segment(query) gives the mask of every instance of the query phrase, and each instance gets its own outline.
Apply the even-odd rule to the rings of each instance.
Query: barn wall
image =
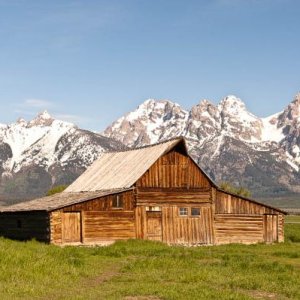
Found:
[[[215,220],[216,244],[239,243],[243,243],[248,244],[255,243],[264,242],[264,234],[263,215],[251,215],[229,214],[220,214],[215,216]]]
[[[214,199],[215,205],[215,219],[216,241],[217,244],[230,243],[246,243],[269,242],[284,242],[284,215],[276,210],[254,202],[231,195],[221,191],[216,191],[216,195]]]
[[[135,225],[134,212],[130,211],[116,212],[109,212],[85,211],[84,214],[84,242],[88,242],[107,241],[125,239],[136,238],[135,229]]]
[[[186,217],[180,216],[178,211],[180,206],[163,207],[162,213],[163,219],[162,217],[163,237],[163,241],[169,244],[183,244],[192,245],[209,244],[213,244],[214,239],[213,230],[213,218],[210,205],[205,206],[203,205],[189,205],[187,206],[181,205],[181,207],[198,207],[201,209],[201,213],[199,217],[194,217],[190,216]]]
[[[64,243],[63,225],[64,221],[63,217],[64,213],[73,212],[80,212],[81,234],[81,241],[84,243],[89,243],[122,239],[135,238],[134,200],[133,191],[128,191],[118,194],[123,196],[123,208],[114,208],[112,205],[113,195],[106,196],[91,200],[82,203],[71,205],[55,211],[51,212],[50,216],[51,224],[51,243],[60,244]]]
[[[197,166],[186,154],[180,153],[180,151],[175,149],[170,152],[159,158],[149,170],[137,181],[136,185],[137,187],[160,188],[168,188],[172,187],[179,188],[208,188],[211,186],[210,183],[206,177],[199,169]]]
[[[160,197],[154,199],[150,197],[148,203],[144,197],[142,200],[138,197],[138,205],[136,209],[136,237],[142,239],[151,239],[160,240],[169,244],[185,244],[189,245],[210,244],[214,244],[214,230],[212,206],[208,198],[206,201],[197,201],[196,197],[192,202],[189,198],[185,200],[183,195],[181,195],[182,200],[174,198],[172,202],[167,200],[163,201]],[[153,238],[153,235],[149,236],[149,231],[152,231],[149,219],[152,213],[148,211],[150,209],[154,209],[159,211],[154,213],[157,215],[161,214],[161,237]],[[179,216],[179,208],[187,208],[189,212],[187,216]],[[200,216],[191,216],[191,208],[200,208]]]
[[[284,216],[283,214],[279,214],[278,217],[278,242],[284,242]]]
[[[278,211],[275,210],[267,207],[262,204],[260,204],[244,199],[231,195],[221,191],[217,191],[217,193],[215,203],[216,214],[227,214],[225,213],[234,214],[253,214],[257,215],[268,214],[278,214]]]
[[[47,212],[8,212],[4,213],[4,212],[0,214],[0,235],[11,239],[24,240],[29,240],[34,239],[45,242],[49,242],[50,238],[49,225],[49,216]]]

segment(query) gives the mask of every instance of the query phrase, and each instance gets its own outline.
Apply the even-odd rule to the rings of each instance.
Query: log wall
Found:
[[[215,226],[216,238],[215,243],[218,244],[239,243],[243,243],[248,244],[255,243],[264,242],[264,225],[263,221],[264,217],[263,215],[251,215],[229,214],[220,214],[215,216]]]
[[[170,152],[159,158],[151,168],[137,181],[136,186],[139,187],[148,187],[167,188],[171,187],[186,188],[208,188],[211,186],[206,176],[201,172],[196,164],[186,155],[174,149]]]
[[[284,241],[284,215],[276,210],[258,203],[252,201],[228,194],[222,191],[216,191],[215,204],[215,219],[216,241],[217,244],[230,243],[251,243],[264,242],[268,243]]]
[[[213,244],[214,240],[213,217],[210,203],[205,203],[199,204],[198,204],[164,205],[158,206],[161,210],[161,229],[157,230],[162,232],[161,241],[170,244],[199,245],[202,244]],[[149,207],[141,206],[136,207],[136,237],[142,239],[152,239],[149,235],[149,219],[150,213],[145,210]],[[188,208],[188,216],[179,216],[179,208]],[[200,216],[191,216],[191,208],[200,208]],[[155,214],[159,214],[156,211]]]
[[[64,219],[64,213],[73,212],[80,212],[81,236],[81,243],[94,243],[104,241],[112,241],[120,239],[135,238],[134,202],[134,198],[133,191],[128,191],[121,193],[123,201],[123,208],[114,208],[112,203],[114,195],[111,195],[68,206],[50,213],[51,242],[57,244],[61,244],[65,243],[63,230],[65,230],[63,225]]]
[[[11,239],[22,240],[28,240],[35,239],[39,241],[48,242],[50,241],[49,222],[49,215],[45,212],[16,212],[12,213],[0,213],[0,235]]]
[[[278,211],[257,203],[231,195],[221,191],[217,191],[215,203],[215,209],[216,214],[227,214],[225,213],[234,214],[252,214],[256,215],[269,214],[278,214]]]

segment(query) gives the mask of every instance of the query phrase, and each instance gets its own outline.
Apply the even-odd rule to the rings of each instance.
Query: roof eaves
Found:
[[[240,198],[244,200],[246,200],[252,202],[256,204],[262,205],[268,208],[273,209],[286,215],[289,214],[285,211],[280,209],[269,205],[258,201],[247,197],[243,196],[230,192],[224,190],[218,187],[217,186],[217,190],[221,192],[223,192],[232,196]]]

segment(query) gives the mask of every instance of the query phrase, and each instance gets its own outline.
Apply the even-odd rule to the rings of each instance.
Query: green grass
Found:
[[[17,242],[0,238],[0,299],[182,299],[300,299],[300,224],[287,224],[285,232],[286,236],[286,242],[281,244],[269,245],[260,244],[256,245],[231,245],[191,248],[179,247],[170,247],[163,244],[145,241],[133,240],[126,242],[118,242],[111,246],[90,248],[80,247],[60,247],[42,244],[34,241],[28,242]]]
[[[288,223],[300,223],[300,215],[289,215],[285,216],[285,222]]]

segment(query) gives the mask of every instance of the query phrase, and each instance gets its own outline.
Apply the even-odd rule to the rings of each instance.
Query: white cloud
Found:
[[[83,117],[75,115],[69,114],[54,114],[54,118],[57,119],[64,121],[70,122],[73,123],[78,123],[86,121],[87,120]]]
[[[54,104],[49,101],[41,99],[27,99],[23,102],[22,106],[37,108],[47,108],[53,106],[53,105]]]

